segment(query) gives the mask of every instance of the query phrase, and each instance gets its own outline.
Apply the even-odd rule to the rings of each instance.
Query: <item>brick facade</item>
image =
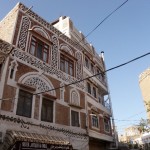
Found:
[[[98,94],[102,97],[108,94],[106,80],[100,80],[97,78],[90,79],[90,83],[92,86],[92,94],[87,93],[86,81],[79,82],[75,84],[71,84],[88,76],[92,75],[85,66],[85,57],[90,57],[96,71],[97,65],[103,72],[105,68],[103,59],[97,55],[93,47],[91,52],[87,51],[82,45],[76,44],[71,39],[64,35],[57,29],[46,21],[30,10],[26,13],[27,7],[20,3],[0,22],[0,37],[2,40],[14,45],[11,54],[7,58],[3,68],[1,68],[1,75],[0,88],[2,92],[1,97],[2,101],[0,103],[1,116],[0,120],[5,127],[3,125],[0,129],[4,137],[7,130],[22,130],[31,133],[42,133],[44,134],[60,136],[66,139],[70,142],[74,149],[94,149],[93,145],[96,145],[95,150],[100,146],[103,148],[106,144],[100,141],[102,140],[107,142],[107,148],[112,141],[111,120],[110,121],[111,114],[110,107],[108,110],[106,107],[99,99]],[[31,40],[33,37],[45,43],[49,46],[49,50],[47,54],[48,60],[47,63],[30,53],[31,44]],[[26,117],[22,115],[17,115],[18,103],[22,100],[19,98],[21,90],[32,95],[31,117]],[[44,99],[45,99],[51,102],[53,108],[51,114],[52,112],[52,122],[42,121],[42,116],[44,104]],[[70,63],[69,61],[75,62],[73,68],[74,76],[70,75],[61,70],[61,53],[64,57],[67,56],[66,60]],[[97,115],[96,128],[93,125],[93,117],[91,114]],[[108,120],[107,125],[109,131],[107,133],[104,127],[104,118]],[[94,98],[93,91],[94,87],[96,90],[96,94]],[[13,120],[22,119],[22,122],[18,121],[18,123]],[[3,32],[4,25],[8,32]],[[93,140],[89,143],[89,137]],[[8,125],[11,121],[12,126]],[[44,58],[44,50],[42,54]],[[12,117],[12,120],[7,118]],[[105,117],[104,113],[107,114]],[[102,116],[98,115],[102,114]]]
[[[17,19],[18,12],[16,7],[10,11],[7,15],[0,23],[0,38],[10,43],[12,43],[12,38],[14,34],[14,31]]]

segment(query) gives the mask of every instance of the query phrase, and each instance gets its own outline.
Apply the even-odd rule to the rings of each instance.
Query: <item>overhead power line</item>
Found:
[[[136,122],[139,121],[137,122],[141,121],[141,119],[135,120],[124,120],[114,119],[115,121],[120,122],[126,122],[124,121],[130,122],[134,122],[132,121]]]
[[[139,115],[146,112],[145,111],[145,110],[142,111],[129,117],[126,119],[129,119]]]
[[[74,82],[61,86],[55,88],[45,91],[33,94],[34,95],[36,95],[48,92],[59,89],[65,87],[75,84],[80,83],[78,82],[82,82],[86,80],[94,77],[102,74],[106,74],[105,73],[115,69],[119,68],[128,64],[142,58],[150,54],[150,52],[149,52],[145,54],[135,58],[122,64],[116,66],[104,71],[100,73],[95,74],[93,75],[80,80],[78,80]]]
[[[83,37],[82,41],[81,39],[78,43],[75,44],[77,45],[85,39],[95,31],[101,24],[105,21],[113,14],[118,10],[129,1],[127,0],[120,5],[114,10],[103,19],[97,26],[93,29],[84,37]]]

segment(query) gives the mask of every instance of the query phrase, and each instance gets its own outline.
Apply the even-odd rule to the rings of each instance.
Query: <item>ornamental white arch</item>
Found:
[[[41,35],[47,39],[51,41],[49,34],[46,32],[44,28],[36,25],[32,27],[33,28],[29,30],[33,30]]]
[[[75,89],[71,89],[70,92],[70,103],[77,106],[80,106],[80,97],[79,92]]]
[[[61,44],[60,46],[60,50],[62,50],[68,53],[73,56],[74,56],[74,54],[70,47],[69,46],[65,44]]]
[[[54,89],[54,86],[53,85],[48,78],[43,75],[40,75],[36,72],[29,72],[31,73],[27,73],[20,77],[18,81],[19,83],[29,86],[36,88],[36,92],[42,92],[47,91],[51,89]],[[51,95],[56,96],[56,94],[55,90],[51,91],[45,93],[49,93]]]

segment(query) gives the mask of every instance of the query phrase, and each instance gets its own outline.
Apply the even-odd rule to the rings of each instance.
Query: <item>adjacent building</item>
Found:
[[[150,119],[150,68],[148,68],[148,69],[144,71],[144,72],[140,74],[139,79],[139,83],[143,98],[145,109],[146,107],[147,114],[147,118]]]
[[[119,141],[123,143],[133,143],[134,140],[141,137],[141,134],[138,128],[140,128],[138,126],[134,125],[135,126],[131,126],[124,129],[124,134],[120,136],[119,137]]]
[[[127,142],[131,142],[135,140],[133,139],[136,139],[140,137],[141,135],[141,134],[138,128],[140,127],[133,125],[135,126],[131,126],[125,129],[125,133],[127,141]]]
[[[86,41],[83,34],[76,29],[69,17],[64,16],[51,23],[46,21],[33,11],[19,2],[6,16],[0,23],[0,91],[0,148],[5,150],[40,149],[44,150],[53,149],[76,149],[105,150],[111,147],[112,143],[114,143],[114,125],[112,121],[113,116],[109,94],[108,85],[105,70],[105,65],[103,53],[102,52],[99,56],[93,46]]]

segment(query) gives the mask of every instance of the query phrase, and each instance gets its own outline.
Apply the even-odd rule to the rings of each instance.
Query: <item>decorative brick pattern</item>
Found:
[[[82,79],[83,71],[82,73],[83,68],[81,67],[83,67],[82,60],[82,54],[80,52],[76,52],[77,63],[76,66],[76,76],[78,80]]]
[[[57,78],[62,80],[68,83],[69,84],[77,81],[77,79],[71,76],[66,74],[60,70],[49,65],[44,63],[44,62],[35,57],[30,55],[30,54],[24,52],[18,49],[13,49],[12,53],[11,51],[11,55],[14,59],[18,59],[17,60],[22,62],[23,63],[30,65],[37,68],[38,69],[40,69],[46,73],[48,73],[50,75],[55,75]],[[79,88],[84,89],[84,87],[83,83],[79,83],[81,82],[78,83],[74,85],[77,86]]]
[[[75,48],[79,50],[84,50],[83,47],[78,44],[74,42],[66,36],[61,33],[63,32],[61,32],[55,28],[55,27],[45,20],[39,16],[31,10],[28,10],[28,8],[22,4],[20,2],[19,6],[20,10],[21,10],[27,14],[33,19],[35,20],[40,24],[52,32],[58,36],[60,35],[60,37],[62,37],[64,41],[65,41],[71,45]]]
[[[5,54],[9,54],[11,51],[13,47],[13,46],[6,42],[0,39],[0,52],[4,53]]]
[[[58,67],[58,44],[59,46],[58,40],[56,36],[53,36],[52,39],[53,44],[52,51],[52,59],[51,66],[57,69]]]
[[[18,47],[22,49],[23,50],[25,50],[26,46],[27,38],[29,32],[28,32],[30,25],[30,21],[28,17],[24,16],[22,18],[22,23],[20,27],[20,33],[18,43]]]

